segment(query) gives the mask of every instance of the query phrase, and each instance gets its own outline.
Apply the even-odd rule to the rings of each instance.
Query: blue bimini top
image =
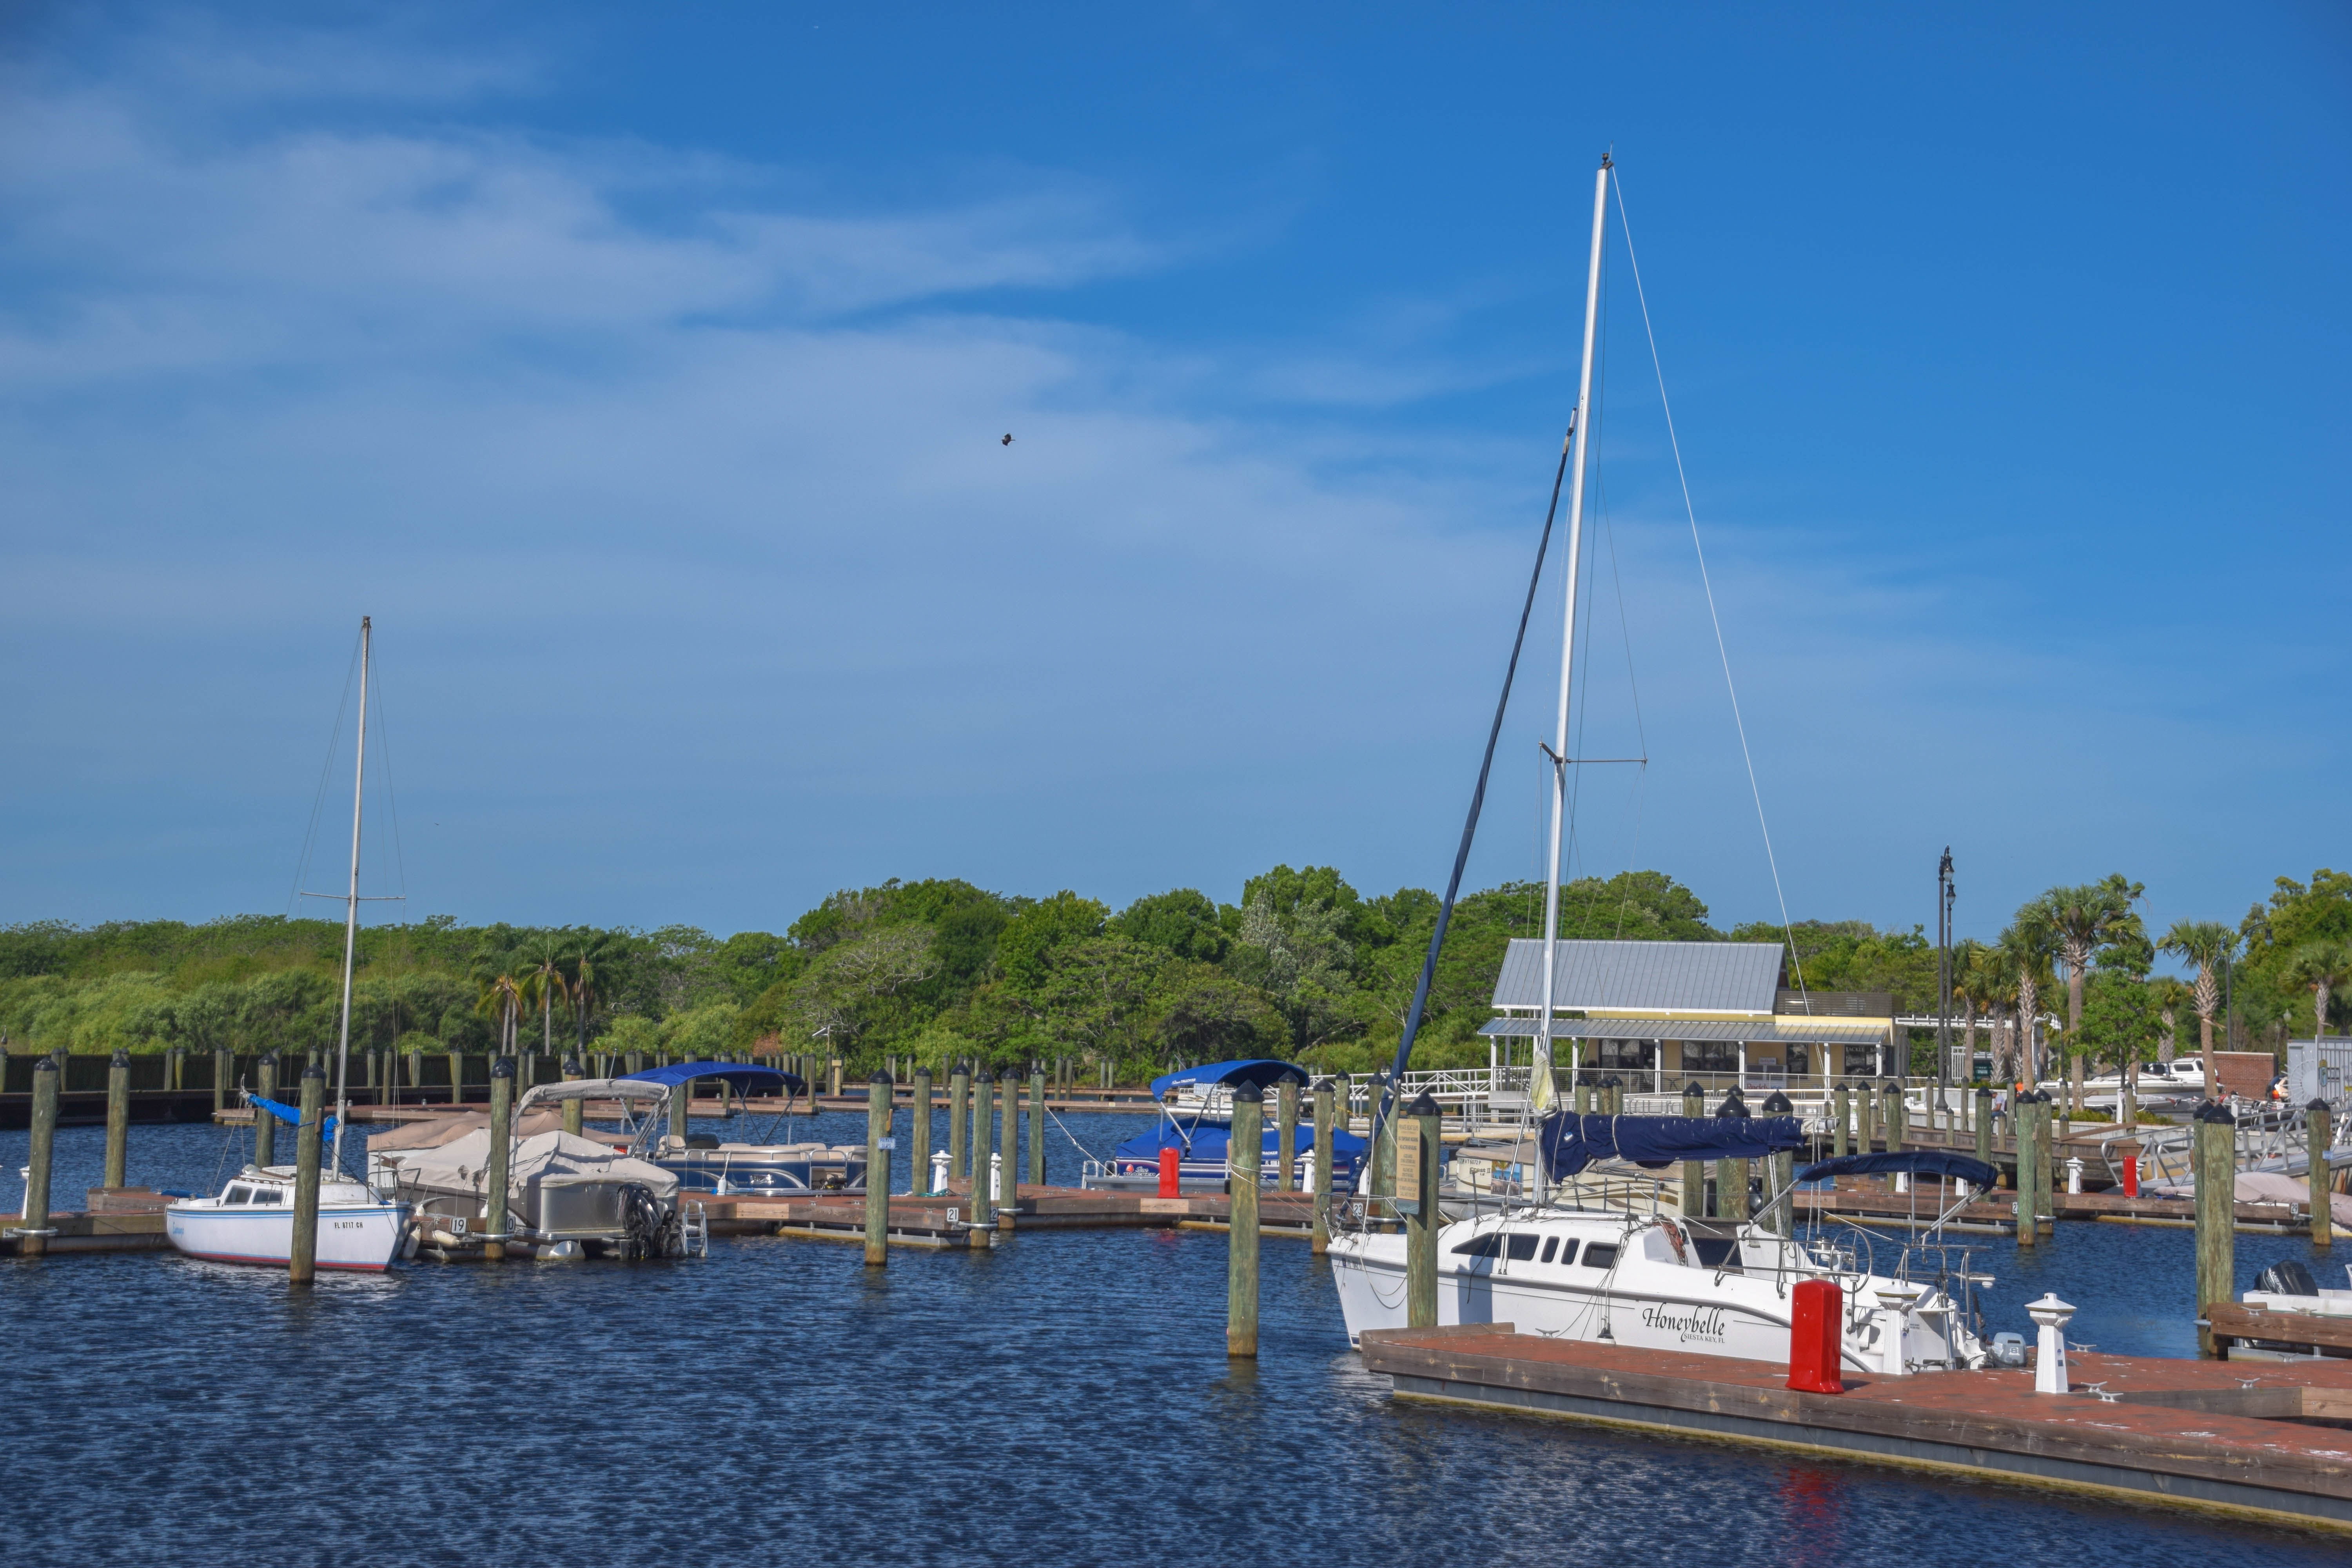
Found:
[[[1310,1081],[1307,1070],[1294,1064],[1270,1058],[1257,1058],[1218,1063],[1188,1068],[1155,1079],[1149,1087],[1155,1099],[1165,1100],[1176,1088],[1197,1087],[1205,1089],[1213,1086],[1236,1087],[1246,1082],[1262,1089],[1287,1081],[1304,1087]]]
[[[675,1088],[701,1079],[721,1079],[744,1094],[755,1088],[782,1088],[787,1093],[797,1093],[807,1088],[803,1078],[774,1068],[734,1063],[694,1062],[669,1065],[625,1075],[623,1080],[653,1082]]]

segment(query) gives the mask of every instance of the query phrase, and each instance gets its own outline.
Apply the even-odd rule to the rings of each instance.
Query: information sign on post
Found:
[[[1394,1207],[1399,1214],[1412,1215],[1419,1215],[1423,1162],[1422,1141],[1418,1121],[1402,1115],[1401,1105],[1392,1109],[1391,1114],[1394,1119],[1395,1177]]]

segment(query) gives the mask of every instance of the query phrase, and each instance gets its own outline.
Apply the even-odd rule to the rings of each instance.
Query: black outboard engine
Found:
[[[2258,1277],[2255,1287],[2258,1291],[2281,1295],[2316,1296],[2320,1289],[2307,1267],[2300,1260],[2287,1259],[2265,1268]]]
[[[667,1257],[669,1237],[665,1233],[670,1226],[651,1190],[642,1184],[634,1183],[624,1185],[620,1193],[625,1237],[621,1249],[624,1260],[634,1261]]]

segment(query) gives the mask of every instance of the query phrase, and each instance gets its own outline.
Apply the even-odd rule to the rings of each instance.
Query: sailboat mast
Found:
[[[1552,1036],[1557,990],[1559,896],[1569,742],[1569,725],[1581,553],[1580,542],[1587,461],[1591,437],[1591,404],[1607,185],[1612,163],[1605,154],[1596,176],[1579,395],[1576,407],[1567,561],[1564,627],[1555,739],[1552,750],[1553,786],[1545,913],[1541,1020],[1536,1045],[1532,1089],[1535,1111],[1544,1111],[1552,1101]]]
[[[337,1121],[331,1163],[334,1170],[341,1171],[341,1145],[349,1110],[347,1090],[361,847],[365,742],[372,644],[372,617],[362,616],[360,689],[350,870],[336,1090]]]

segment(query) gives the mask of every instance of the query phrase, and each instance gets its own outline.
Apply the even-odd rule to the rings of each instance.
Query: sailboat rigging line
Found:
[[[384,701],[379,679],[372,699],[376,719],[379,769],[383,782],[382,797],[390,826],[400,899],[405,900],[404,849],[401,837],[396,806],[396,795],[389,753],[388,719],[383,712]]]
[[[1719,654],[1768,859],[1801,997],[1806,993],[1801,958],[1794,939],[1750,752],[1697,526],[1685,468],[1671,412],[1659,354],[1641,279],[1622,190],[1622,177],[1612,172],[1629,260],[1659,389],[1664,415]]]
[[[1372,1148],[1378,1148],[1381,1127],[1391,1111],[1424,1013],[1435,970],[1480,817],[1500,730],[1504,721],[1541,577],[1576,431],[1572,421],[1568,435],[1564,437],[1543,529],[1476,783],[1431,941],[1421,970],[1393,1067],[1382,1087],[1381,1102],[1370,1124]]]
[[[291,919],[299,895],[299,883],[305,878],[315,842],[343,716],[348,710],[352,682],[360,659],[359,645],[355,639],[351,663],[339,703],[338,713],[322,762],[321,772],[296,871],[290,886],[287,914]]]

